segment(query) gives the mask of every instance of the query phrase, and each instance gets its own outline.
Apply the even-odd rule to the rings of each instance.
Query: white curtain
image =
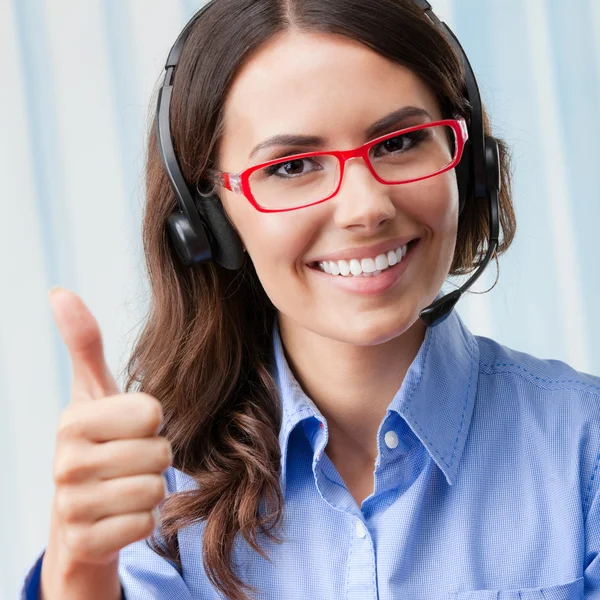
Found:
[[[0,600],[16,598],[24,574],[47,540],[52,493],[52,463],[58,417],[70,399],[70,362],[51,318],[46,291],[57,284],[78,292],[98,319],[103,333],[107,360],[118,379],[148,302],[140,240],[140,217],[142,208],[144,141],[152,91],[161,75],[167,52],[186,20],[203,4],[197,0],[0,0],[0,55],[3,59],[0,99],[0,451],[4,461],[0,507]],[[600,1],[591,0],[431,0],[435,10],[455,31],[471,60],[496,133],[506,139],[513,149],[518,233],[512,248],[500,261],[500,281],[489,294],[466,296],[457,308],[473,332],[542,358],[563,360],[580,370],[600,374],[600,281],[597,268],[600,209],[598,186],[600,123]],[[491,265],[474,289],[484,291],[495,281],[495,265]]]

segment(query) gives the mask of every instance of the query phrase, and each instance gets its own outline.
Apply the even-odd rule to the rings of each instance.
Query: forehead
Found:
[[[437,101],[431,89],[411,70],[382,56],[359,42],[338,35],[289,31],[268,41],[243,64],[232,84],[225,105],[222,156],[231,155],[232,144],[235,140],[235,153],[245,153],[246,159],[251,147],[269,136],[286,133],[316,135],[342,143],[361,136],[368,126],[383,116],[403,106],[411,105],[426,108],[434,118],[441,118]]]

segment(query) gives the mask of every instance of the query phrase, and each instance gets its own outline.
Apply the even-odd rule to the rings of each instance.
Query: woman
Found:
[[[198,188],[197,206],[205,221],[208,246],[200,240],[186,268],[181,241],[190,237],[178,212],[162,126],[149,135],[144,239],[152,292],[150,317],[130,361],[127,393],[121,395],[106,369],[96,322],[76,298],[63,291],[53,295],[55,318],[73,359],[74,396],[59,428],[54,477],[57,485],[49,546],[29,577],[23,592],[36,598],[41,579],[43,598],[269,598],[552,599],[600,598],[599,379],[556,361],[544,361],[471,334],[449,304],[434,320],[424,309],[437,299],[447,275],[472,273],[495,250],[498,256],[508,248],[515,233],[507,150],[500,142],[498,216],[504,237],[496,249],[488,205],[477,192],[480,172],[464,171],[475,111],[465,94],[465,76],[455,48],[415,1],[398,0],[214,0],[193,24],[174,72],[169,131],[185,181]],[[150,512],[159,502],[162,521],[156,529]],[[159,481],[166,468],[167,499]]]

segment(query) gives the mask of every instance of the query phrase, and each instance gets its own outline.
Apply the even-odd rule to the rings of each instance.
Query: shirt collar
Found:
[[[456,310],[452,310],[448,317],[436,326],[427,328],[425,337],[417,354],[410,366],[400,388],[388,406],[388,411],[396,411],[406,422],[444,474],[449,485],[454,483],[466,440],[473,411],[478,375],[479,351],[477,341],[460,318]],[[293,375],[285,358],[276,318],[273,334],[275,379],[282,399],[282,422],[279,435],[281,451],[281,482],[284,489],[287,460],[287,447],[290,434],[300,422],[313,417],[325,424],[325,418],[311,399],[306,395]]]

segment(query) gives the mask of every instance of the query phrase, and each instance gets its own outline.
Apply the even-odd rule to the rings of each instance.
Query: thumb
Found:
[[[118,386],[107,366],[104,357],[101,333],[96,320],[87,308],[79,296],[67,289],[58,287],[51,290],[49,294],[50,304],[54,319],[62,339],[66,345],[70,355],[73,371],[73,382],[72,399],[80,399],[84,398],[95,399],[120,393]]]

